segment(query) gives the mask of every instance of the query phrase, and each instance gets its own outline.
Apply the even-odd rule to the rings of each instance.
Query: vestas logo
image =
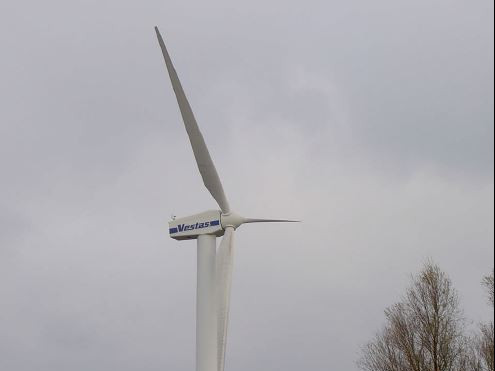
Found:
[[[221,223],[220,222],[219,220],[212,220],[214,221],[204,222],[198,222],[194,224],[181,224],[174,228],[170,228],[169,230],[170,234],[173,234],[183,232],[190,231],[198,229],[207,228],[213,226],[217,226]]]

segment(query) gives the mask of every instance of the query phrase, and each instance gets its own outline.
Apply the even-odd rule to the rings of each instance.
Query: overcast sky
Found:
[[[432,258],[452,277],[471,325],[493,316],[480,285],[481,277],[493,269],[494,97],[493,0],[261,1],[118,0],[50,1],[0,1],[0,369],[8,371],[190,371],[194,369],[196,243],[170,240],[167,223],[172,213],[182,216],[217,207],[201,183],[153,29],[159,25],[234,209],[245,216],[297,218],[305,221],[298,225],[243,225],[237,234],[227,369],[239,371],[355,371],[359,350],[383,323],[383,310],[401,297],[413,272],[417,272],[426,259]]]

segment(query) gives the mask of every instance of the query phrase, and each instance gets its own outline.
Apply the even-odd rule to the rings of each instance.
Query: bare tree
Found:
[[[481,333],[478,339],[477,344],[477,348],[479,357],[481,361],[482,366],[482,370],[494,371],[494,326],[493,322],[491,323],[482,325],[480,331]]]
[[[493,322],[480,325],[480,334],[473,339],[474,344],[473,361],[470,363],[478,365],[478,367],[475,371],[481,370],[482,371],[494,371],[494,345],[495,341],[494,326]],[[486,276],[483,280],[483,284],[487,290],[490,303],[493,308],[494,304],[494,275],[492,270],[492,275]]]
[[[471,361],[466,352],[466,340],[463,335],[464,321],[459,306],[458,296],[450,280],[444,272],[432,262],[427,262],[420,273],[412,279],[412,283],[401,302],[385,310],[386,324],[380,333],[363,350],[362,358],[358,363],[361,369],[367,371],[464,371],[469,369],[467,364]]]
[[[494,286],[494,271],[492,271],[491,275],[485,276],[483,280],[483,284],[485,287],[488,293],[489,300],[492,307],[494,306],[495,289]]]

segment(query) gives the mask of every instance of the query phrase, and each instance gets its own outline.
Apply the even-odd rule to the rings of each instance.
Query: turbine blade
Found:
[[[217,322],[218,330],[217,334],[218,348],[218,371],[224,371],[225,363],[225,358],[229,317],[230,302],[232,279],[234,252],[234,243],[233,239],[234,235],[234,227],[227,227],[223,238],[218,248],[217,255],[217,307],[218,315]]]
[[[302,221],[296,220],[276,219],[268,219],[250,218],[246,218],[244,222],[242,223],[269,223],[273,222],[278,223],[286,223],[284,222],[291,223],[298,223]]]
[[[195,119],[194,115],[182,87],[179,79],[160,33],[156,26],[155,29],[165,62],[178,103],[187,133],[192,146],[193,151],[199,171],[202,177],[204,184],[218,204],[223,213],[230,213],[230,208],[219,177],[203,137]]]

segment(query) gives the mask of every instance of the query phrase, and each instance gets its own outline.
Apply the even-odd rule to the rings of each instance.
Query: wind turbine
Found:
[[[234,231],[241,225],[247,223],[282,222],[295,222],[290,220],[245,218],[232,211],[224,191],[219,177],[203,137],[200,131],[163,40],[157,27],[155,29],[165,62],[199,171],[205,186],[216,201],[221,210],[212,210],[186,217],[173,219],[169,223],[169,229],[170,237],[177,240],[197,239],[197,300],[196,341],[196,371],[224,371],[226,344],[228,326],[234,249]],[[216,246],[216,238],[223,236],[218,250]]]

